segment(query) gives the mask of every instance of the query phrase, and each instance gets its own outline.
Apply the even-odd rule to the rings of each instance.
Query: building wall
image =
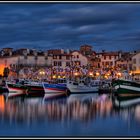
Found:
[[[120,57],[119,56],[113,55],[99,55],[100,61],[101,59],[100,64],[101,68],[107,68],[105,67],[110,66],[114,67],[115,65],[116,60]]]
[[[67,67],[66,63],[72,64],[71,63],[71,56],[69,55],[61,55],[61,59],[60,60],[60,55],[53,55],[52,58],[50,58],[52,66],[56,68],[61,68],[65,69]],[[69,57],[69,59],[66,58]],[[61,66],[60,64],[61,62]]]
[[[133,66],[133,70],[136,72],[140,72],[140,52],[138,53],[132,57]]]
[[[83,56],[82,54],[77,51],[76,51],[72,53],[72,57],[73,55],[72,60],[74,62],[79,61],[80,62],[80,66],[87,66],[88,62],[88,61],[87,57]]]

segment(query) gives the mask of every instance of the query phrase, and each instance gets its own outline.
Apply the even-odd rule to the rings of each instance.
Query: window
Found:
[[[58,66],[62,66],[62,62],[58,62]]]
[[[111,67],[113,64],[113,62],[110,62]]]
[[[57,66],[57,62],[55,60],[54,62],[54,66]]]
[[[59,59],[62,59],[62,56],[60,54]]]
[[[66,66],[70,66],[70,62],[66,62]]]
[[[102,62],[102,65],[104,65],[104,62]]]
[[[109,56],[110,61],[111,60],[111,56]]]
[[[68,56],[66,56],[66,60],[69,60],[71,58]]]
[[[79,58],[79,55],[77,55],[77,58]]]
[[[133,59],[133,63],[136,64],[136,59]]]
[[[81,64],[80,61],[77,61],[76,64],[79,65]]]
[[[106,56],[104,56],[105,61],[106,60]]]
[[[55,55],[53,55],[53,59],[57,59],[57,56]]]
[[[106,66],[109,65],[109,62],[106,62]]]

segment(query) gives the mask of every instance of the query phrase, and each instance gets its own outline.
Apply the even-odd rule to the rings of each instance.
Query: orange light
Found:
[[[56,77],[56,75],[53,75],[53,79],[57,78]]]
[[[91,72],[88,74],[91,76],[93,76],[93,73]]]
[[[105,75],[105,78],[108,79],[108,76]]]
[[[0,67],[0,75],[3,75],[4,70],[5,66],[1,64]]]
[[[118,76],[122,76],[121,75],[120,71],[119,73],[117,73]]]
[[[61,78],[60,74],[58,77],[59,78]]]
[[[76,72],[73,74],[76,76],[78,76],[78,73]]]
[[[4,112],[5,108],[5,103],[4,96],[2,95],[0,95],[0,111]]]
[[[100,75],[99,72],[96,72],[96,76],[99,76]]]

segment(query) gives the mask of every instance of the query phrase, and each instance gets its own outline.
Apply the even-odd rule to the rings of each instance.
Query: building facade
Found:
[[[132,65],[133,73],[135,76],[136,77],[140,79],[140,52],[137,52],[132,58],[132,62],[133,64]]]
[[[100,66],[102,69],[109,68],[114,68],[116,66],[116,62],[120,57],[121,59],[121,53],[119,52],[104,52],[104,51],[101,53],[97,53],[96,56],[98,58],[100,58]]]

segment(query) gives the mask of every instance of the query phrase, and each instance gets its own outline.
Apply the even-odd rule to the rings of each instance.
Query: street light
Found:
[[[79,75],[78,72],[75,72],[74,75],[77,76]]]
[[[100,75],[99,72],[96,72],[96,76],[99,76]]]
[[[89,76],[93,76],[93,73],[91,72],[90,71]]]

